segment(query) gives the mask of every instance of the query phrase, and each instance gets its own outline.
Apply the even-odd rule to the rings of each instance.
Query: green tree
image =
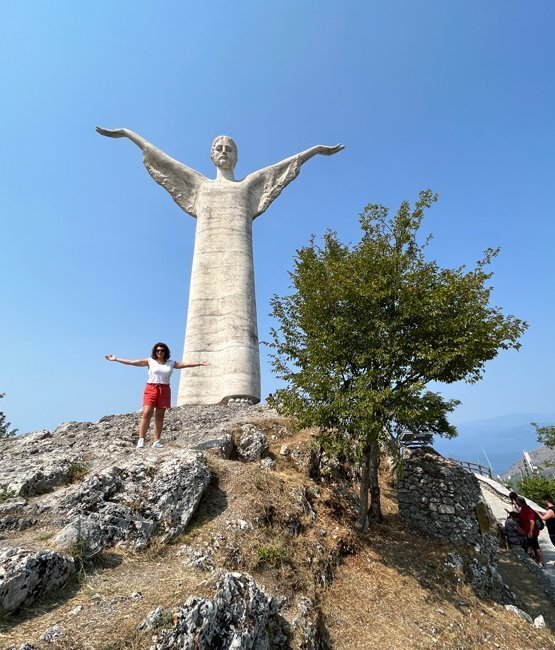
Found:
[[[378,473],[381,446],[399,431],[429,432],[448,437],[456,436],[456,428],[448,422],[448,415],[459,402],[445,399],[438,393],[426,389],[430,382],[478,381],[482,376],[485,362],[495,357],[500,349],[519,348],[518,340],[528,325],[490,305],[491,287],[486,286],[492,274],[485,269],[499,251],[488,249],[473,270],[441,268],[435,261],[427,261],[424,254],[430,238],[421,243],[416,238],[425,212],[438,199],[430,190],[421,192],[414,208],[404,201],[395,216],[390,216],[387,208],[370,203],[359,217],[363,236],[354,246],[341,243],[334,232],[326,232],[321,246],[313,240],[298,251],[291,274],[293,294],[272,299],[272,313],[280,326],[271,330],[274,369],[286,385],[271,396],[269,401],[285,414],[296,416],[304,426],[320,426],[320,442],[325,448],[361,464],[359,526],[366,531],[370,518],[381,519]]]
[[[536,433],[538,441],[547,447],[551,448],[555,448],[555,426],[551,425],[547,426],[539,426],[536,422],[531,422],[532,426],[536,429]]]
[[[18,430],[14,429],[10,430],[11,424],[6,421],[6,417],[4,413],[0,411],[0,439],[15,436]],[[0,399],[4,397],[6,393],[0,393]]]
[[[540,505],[543,505],[543,496],[547,494],[555,497],[555,479],[550,479],[542,475],[538,472],[534,472],[531,476],[523,476],[517,483],[517,487],[516,488],[518,493]]]

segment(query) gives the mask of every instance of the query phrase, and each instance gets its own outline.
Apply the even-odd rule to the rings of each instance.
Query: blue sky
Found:
[[[210,176],[215,175],[208,153],[214,135],[229,133],[239,144],[238,178],[315,144],[345,143],[347,149],[332,158],[316,157],[304,165],[301,175],[253,225],[260,340],[268,339],[270,296],[287,292],[294,251],[330,226],[347,242],[358,238],[358,215],[366,203],[377,202],[393,208],[428,186],[441,195],[423,226],[435,236],[429,252],[443,265],[473,264],[489,245],[503,249],[493,266],[494,303],[531,323],[519,352],[505,352],[487,366],[485,380],[473,386],[446,386],[443,394],[463,400],[453,419],[456,423],[519,412],[552,413],[554,241],[555,169],[555,46],[553,36],[555,6],[551,0],[524,3],[511,0],[280,1],[200,2],[33,2],[25,0],[3,6],[0,36],[2,154],[0,158],[0,213],[3,237],[0,335],[4,360],[0,368],[0,408],[21,432],[52,427],[66,420],[96,420],[102,415],[139,409],[145,370],[106,363],[102,355],[112,353],[125,358],[145,358],[155,340],[165,340],[178,358],[182,352],[195,224],[145,172],[138,149],[127,140],[110,140],[96,135],[94,126],[131,128],[176,158]],[[265,348],[261,349],[264,396],[276,387]]]

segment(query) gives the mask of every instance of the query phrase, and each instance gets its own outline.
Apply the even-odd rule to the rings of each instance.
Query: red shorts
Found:
[[[171,394],[170,385],[164,384],[155,384],[147,383],[144,391],[143,400],[143,405],[149,405],[157,407],[155,408],[168,409],[171,405]]]

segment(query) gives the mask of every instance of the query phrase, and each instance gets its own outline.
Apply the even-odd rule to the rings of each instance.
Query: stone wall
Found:
[[[479,597],[493,600],[499,603],[515,603],[515,596],[505,584],[497,569],[498,557],[498,544],[495,535],[489,533],[495,521],[482,496],[479,482],[473,474],[454,462],[444,458],[428,446],[408,451],[403,461],[403,474],[398,483],[398,498],[400,514],[403,519],[426,533],[460,547],[446,556],[445,564],[453,571],[453,577],[457,583],[461,581],[471,585]]]
[[[457,545],[468,544],[481,544],[482,538],[476,507],[483,508],[483,502],[478,481],[474,475],[455,463],[442,457],[431,448],[425,447],[405,452],[402,477],[398,482],[398,498],[400,514],[404,520],[431,535],[444,538]]]

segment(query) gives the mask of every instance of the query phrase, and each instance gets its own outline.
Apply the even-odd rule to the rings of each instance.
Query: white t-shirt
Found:
[[[148,376],[147,383],[156,384],[163,384],[170,385],[170,378],[174,368],[175,361],[169,360],[164,364],[158,363],[155,359],[149,358],[148,361]]]

